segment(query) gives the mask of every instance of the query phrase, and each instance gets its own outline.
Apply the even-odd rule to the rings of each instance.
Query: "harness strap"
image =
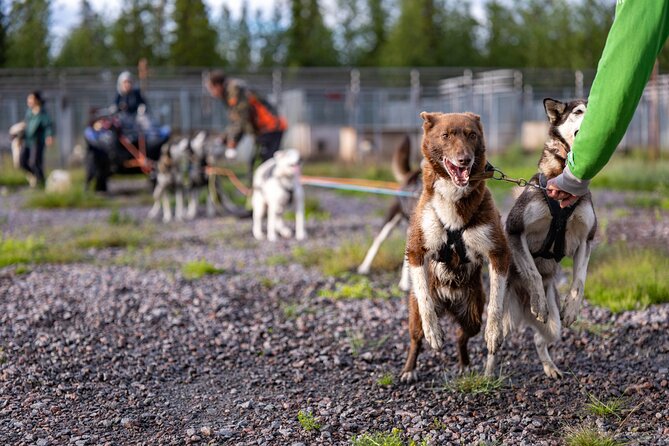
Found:
[[[464,228],[456,230],[447,229],[447,242],[439,249],[437,260],[441,263],[450,264],[453,258],[453,251],[458,255],[461,264],[469,263],[469,260],[466,254],[466,249],[462,235]]]
[[[533,257],[538,257],[554,260],[559,263],[565,255],[565,242],[567,222],[574,211],[578,202],[571,206],[566,208],[561,208],[559,202],[549,197],[545,188],[547,184],[547,180],[543,173],[539,173],[539,183],[542,188],[543,195],[551,214],[552,220],[546,237],[539,251],[532,253]]]

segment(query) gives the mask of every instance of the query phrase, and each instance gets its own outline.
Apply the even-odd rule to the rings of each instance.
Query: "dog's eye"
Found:
[[[478,138],[477,137],[476,133],[473,133],[473,132],[468,135],[468,139],[474,141]]]
[[[575,110],[574,113],[575,115],[579,115],[583,114],[583,110],[579,109]]]

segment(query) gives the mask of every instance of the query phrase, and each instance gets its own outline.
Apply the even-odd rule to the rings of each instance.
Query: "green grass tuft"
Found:
[[[26,178],[26,174],[23,170],[14,168],[12,161],[11,156],[6,157],[0,157],[0,186],[13,187],[27,186],[28,182]]]
[[[591,263],[585,289],[586,298],[595,305],[606,307],[615,313],[629,310],[642,309],[654,304],[669,302],[669,282],[666,278],[669,267],[669,255],[664,251],[648,249],[630,249],[623,245],[618,245],[607,249],[602,247],[595,250]]]
[[[388,299],[392,296],[388,291],[374,287],[371,281],[367,278],[363,276],[351,276],[347,283],[337,283],[334,290],[325,289],[319,290],[319,297],[335,299]]]
[[[623,446],[624,444],[613,439],[610,435],[598,432],[596,429],[589,427],[575,427],[567,431],[565,438],[565,442],[567,446]]]
[[[321,425],[317,421],[315,416],[311,413],[306,411],[300,410],[298,413],[297,418],[300,425],[305,431],[312,431],[320,429]]]
[[[63,245],[47,244],[43,238],[28,237],[24,239],[6,238],[0,238],[0,268],[5,266],[47,263],[60,263],[73,262],[81,259],[81,255],[69,245]],[[17,273],[21,273],[27,271],[22,268],[17,268]]]
[[[475,371],[471,371],[458,376],[446,383],[445,388],[448,390],[461,393],[474,394],[482,394],[486,395],[491,393],[504,387],[506,378],[505,376],[493,377],[486,376]]]
[[[385,373],[380,377],[376,380],[376,384],[382,387],[388,387],[393,385],[394,383],[394,376],[390,373]]]
[[[115,226],[118,225],[123,225],[138,224],[136,220],[131,216],[120,211],[120,210],[116,208],[112,210],[108,218],[108,223]]]
[[[625,407],[625,402],[623,398],[615,398],[604,401],[602,401],[592,394],[588,394],[590,402],[586,404],[586,410],[594,415],[602,417],[609,416],[614,416],[620,419],[621,417],[621,413]]]
[[[102,208],[108,206],[109,202],[104,198],[75,185],[68,192],[62,193],[48,193],[41,191],[33,191],[28,197],[26,201],[25,207],[33,209],[37,208],[46,209],[71,208],[87,209],[92,208]]]
[[[183,277],[190,280],[198,279],[206,275],[222,274],[225,270],[217,268],[213,265],[205,260],[198,260],[196,261],[191,261],[184,264],[181,269]]]
[[[427,446],[427,440],[423,440],[418,444],[414,440],[404,441],[400,429],[395,428],[389,433],[378,432],[376,433],[367,433],[357,436],[353,436],[351,439],[351,445],[354,446]]]

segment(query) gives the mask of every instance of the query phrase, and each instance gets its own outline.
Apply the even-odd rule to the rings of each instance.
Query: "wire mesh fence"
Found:
[[[228,74],[243,79],[255,90],[277,104],[292,126],[298,125],[324,129],[349,128],[377,139],[388,133],[410,133],[418,136],[420,129],[419,113],[424,110],[448,112],[469,111],[482,115],[489,150],[498,151],[520,142],[524,122],[545,120],[542,103],[544,97],[567,99],[587,96],[595,72],[548,69],[496,70],[448,68],[392,69],[370,68],[325,68],[283,69]],[[110,106],[116,94],[116,78],[120,70],[102,69],[65,69],[61,70],[0,70],[0,134],[5,134],[10,125],[24,118],[25,98],[30,91],[40,89],[47,99],[46,109],[53,117],[63,160],[82,139],[83,130],[90,120],[92,110]],[[188,133],[202,129],[221,131],[226,123],[226,113],[221,103],[208,96],[203,82],[207,71],[203,69],[154,69],[140,84],[154,118],[172,127],[174,133]],[[646,146],[653,143],[669,147],[669,76],[660,76],[646,91],[623,142],[627,147]]]

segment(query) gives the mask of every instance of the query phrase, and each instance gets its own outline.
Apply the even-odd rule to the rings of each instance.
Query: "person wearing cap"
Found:
[[[251,172],[258,157],[263,162],[271,158],[280,147],[282,136],[287,127],[286,120],[278,114],[274,107],[255,92],[248,88],[243,80],[228,78],[223,71],[217,70],[209,73],[206,86],[212,97],[222,100],[228,109],[229,124],[225,131],[226,158],[236,158],[236,147],[244,134],[254,135],[256,144],[260,152],[251,157]]]
[[[547,182],[548,196],[559,201],[562,208],[570,206],[587,193],[590,181],[607,164],[628,128],[658,56],[669,36],[669,1],[653,1],[617,0],[615,18],[607,38],[588,100],[588,108],[572,148],[568,155],[563,173]]]
[[[43,186],[45,182],[43,167],[44,148],[53,144],[53,128],[51,119],[44,108],[44,99],[39,91],[33,91],[27,97],[26,101],[28,109],[25,116],[25,123],[24,146],[21,152],[19,161],[20,167],[30,174],[29,179],[31,186],[39,185]]]
[[[132,73],[125,71],[119,75],[117,82],[117,94],[114,103],[117,111],[123,112],[134,115],[137,114],[139,108],[142,104],[146,108],[146,103],[139,89],[134,87]]]

